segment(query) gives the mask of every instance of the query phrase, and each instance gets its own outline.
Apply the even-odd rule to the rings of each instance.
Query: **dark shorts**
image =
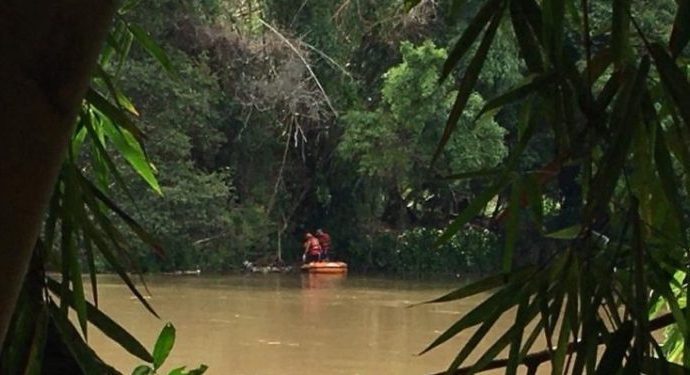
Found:
[[[314,254],[308,253],[306,256],[305,261],[307,263],[320,261],[320,258],[318,254]]]

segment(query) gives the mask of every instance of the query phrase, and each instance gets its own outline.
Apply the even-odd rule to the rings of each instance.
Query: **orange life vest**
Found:
[[[317,238],[313,237],[307,239],[308,246],[308,250],[311,255],[319,255],[321,252],[321,247]]]

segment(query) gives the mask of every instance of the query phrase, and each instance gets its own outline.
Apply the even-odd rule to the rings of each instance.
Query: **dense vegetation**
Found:
[[[1,185],[8,203],[0,206],[13,241],[3,245],[10,264],[26,269],[31,246],[34,260],[27,275],[9,268],[0,295],[13,309],[9,339],[3,343],[1,370],[39,371],[46,340],[58,336],[85,373],[111,371],[85,344],[67,315],[71,307],[85,337],[88,320],[147,364],[139,368],[144,373],[156,372],[175,339],[172,326],[165,329],[152,354],[98,309],[95,270],[114,269],[151,313],[155,312],[133,285],[125,268],[227,270],[247,259],[296,260],[303,231],[322,226],[334,234],[337,253],[357,268],[418,275],[502,271],[431,302],[447,302],[490,290],[492,296],[461,318],[429,346],[429,350],[471,327],[480,326],[450,365],[447,373],[469,373],[498,366],[513,374],[521,363],[532,372],[549,360],[555,373],[682,372],[690,366],[687,296],[687,230],[690,121],[687,46],[690,36],[690,4],[686,0],[597,2],[552,0],[459,1],[305,2],[297,8],[290,1],[184,3],[163,1],[136,6],[136,1],[124,2],[107,37],[106,22],[116,10],[104,9],[91,23],[78,11],[63,13],[76,21],[61,32],[81,38],[85,53],[68,43],[71,53],[31,42],[0,69],[10,86],[34,101],[36,110],[29,114],[6,92],[2,96],[13,125],[9,140],[28,145],[26,161],[13,143],[7,147],[10,178]],[[514,322],[471,367],[460,368],[497,319],[516,308]],[[49,56],[71,68],[47,74],[37,56]],[[85,299],[81,269],[91,272],[94,305]],[[106,39],[92,78],[88,75],[101,39]],[[668,337],[662,347],[651,333],[666,326]],[[542,333],[549,347],[535,354],[533,344]],[[46,221],[38,242],[38,217],[47,207]],[[27,29],[17,20],[3,26],[13,32]],[[10,310],[0,313],[3,341]],[[61,271],[61,281],[45,275],[45,267]],[[21,190],[36,169],[36,188]],[[136,236],[136,261],[125,247]],[[13,78],[17,66],[35,80]],[[41,145],[47,145],[48,158],[35,158]],[[26,117],[26,131],[16,131],[17,119]],[[495,356],[508,347],[508,359],[495,361]],[[165,55],[144,29],[163,44]],[[21,66],[27,55],[32,69]],[[76,131],[68,124],[76,118]]]
[[[496,166],[507,154],[508,146],[515,137],[515,111],[485,114],[474,121],[486,99],[521,79],[513,45],[493,49],[481,86],[473,93],[457,134],[449,144],[434,172],[428,168],[455,94],[452,80],[438,87],[439,70],[447,56],[448,39],[466,23],[448,17],[446,4],[422,4],[409,14],[397,1],[356,3],[333,1],[306,3],[297,10],[288,1],[226,3],[206,2],[195,5],[164,1],[142,5],[126,16],[152,33],[168,53],[177,76],[172,78],[147,54],[137,50],[119,67],[117,80],[136,105],[146,138],[147,154],[157,170],[162,196],[152,195],[144,182],[131,188],[135,202],[119,199],[129,212],[162,241],[167,256],[160,258],[141,245],[139,255],[147,270],[201,269],[208,272],[237,268],[245,260],[269,262],[280,256],[287,264],[298,260],[303,232],[323,227],[332,233],[338,256],[351,262],[353,269],[410,274],[394,257],[424,260],[431,238],[412,239],[420,228],[441,229],[481,190],[481,186],[463,181],[443,180],[441,176]],[[477,222],[469,235],[485,236],[480,247],[447,253],[453,264],[465,264],[462,269],[428,265],[423,268],[425,274],[491,271],[493,263],[476,264],[473,259],[497,255],[496,234],[484,231],[489,222]],[[531,153],[534,162],[540,158],[539,149]],[[125,175],[136,173],[123,169]]]

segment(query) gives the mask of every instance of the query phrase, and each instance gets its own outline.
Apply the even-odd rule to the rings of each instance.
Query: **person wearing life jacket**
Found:
[[[306,263],[320,261],[322,249],[317,238],[312,235],[311,233],[307,233],[305,236],[303,260]]]
[[[332,257],[331,248],[332,248],[331,243],[331,239],[330,235],[321,229],[316,230],[316,237],[320,244],[322,251],[321,255],[321,259],[327,261]]]

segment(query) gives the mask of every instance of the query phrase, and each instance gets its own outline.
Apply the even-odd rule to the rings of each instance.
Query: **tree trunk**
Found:
[[[2,133],[0,137],[0,348],[3,343],[35,242],[40,232],[42,220],[61,166],[79,107],[115,10],[115,0],[5,0],[0,8],[0,100],[0,118],[2,122]]]

